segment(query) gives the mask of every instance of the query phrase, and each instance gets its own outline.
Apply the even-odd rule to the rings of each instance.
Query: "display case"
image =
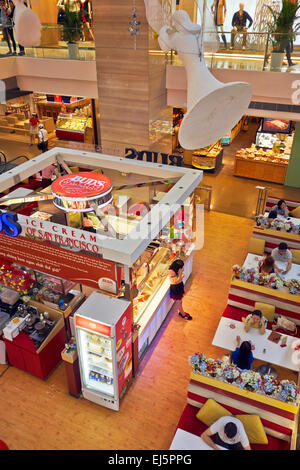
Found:
[[[36,274],[37,282],[44,287],[62,295],[67,295],[70,291],[70,290],[75,288],[76,284],[74,282],[48,275],[38,272],[36,272]]]
[[[56,136],[60,139],[68,140],[72,140],[84,142],[85,131],[86,129],[88,118],[84,116],[79,116],[72,114],[64,114],[60,113],[57,119],[56,126]]]
[[[192,155],[192,166],[199,169],[203,170],[207,170],[214,171],[219,168],[222,164],[223,153],[223,149],[220,141],[219,141],[207,147],[194,151]]]
[[[282,153],[277,153],[272,150],[265,150],[259,149],[253,144],[250,148],[242,149],[236,154],[234,175],[251,178],[283,184],[285,182],[286,174],[289,162],[289,155]]]
[[[155,295],[164,282],[167,276],[170,263],[171,250],[163,247],[154,250],[152,256],[150,250],[148,251],[150,258],[148,261],[142,262],[140,265],[136,264],[133,268],[133,283],[137,290],[137,294],[133,301],[133,318],[135,322],[138,322],[145,311],[155,296]]]

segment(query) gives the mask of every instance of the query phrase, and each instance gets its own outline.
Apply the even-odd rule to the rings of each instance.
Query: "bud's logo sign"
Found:
[[[75,186],[73,187],[80,188],[85,187],[90,190],[103,190],[104,186],[104,182],[89,178],[78,176],[74,176],[74,177],[70,179],[66,179],[61,181],[61,185],[62,187],[66,187],[66,186],[70,187]]]
[[[144,159],[144,155],[146,155],[146,161],[149,162],[158,163],[158,158],[159,152],[143,150],[139,151],[133,148],[126,148],[125,151],[126,153],[125,158],[133,159],[142,160]],[[162,164],[181,167],[182,165],[183,155],[171,155],[164,153],[160,153],[161,157]]]
[[[18,218],[17,214],[8,211],[4,213],[0,210],[0,232],[4,232],[7,235],[11,237],[16,237],[21,234],[22,230],[21,226],[18,222]]]

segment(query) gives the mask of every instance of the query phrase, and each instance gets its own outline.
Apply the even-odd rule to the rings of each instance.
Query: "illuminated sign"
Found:
[[[0,210],[0,232],[3,232],[2,231],[7,235],[11,237],[16,237],[21,234],[22,228],[20,224],[18,222],[18,217],[15,213],[8,211],[4,213]]]
[[[103,207],[109,204],[112,200],[112,185],[111,181],[107,176],[93,172],[83,172],[81,173],[64,175],[53,182],[51,189],[54,199],[53,203],[58,208],[66,212],[88,212],[93,211],[98,207]]]

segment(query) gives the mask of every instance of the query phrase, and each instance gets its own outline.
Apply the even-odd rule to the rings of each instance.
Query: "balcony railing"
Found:
[[[220,43],[219,50],[215,53],[205,52],[205,60],[209,68],[221,68],[237,70],[245,70],[287,72],[296,73],[300,73],[300,33],[295,33],[294,38],[293,50],[291,53],[291,62],[296,65],[290,67],[286,56],[282,65],[275,67],[272,61],[273,49],[281,42],[286,44],[288,40],[281,35],[277,37],[269,33],[263,33],[247,32],[245,36],[241,33],[236,33],[232,44],[231,32],[227,30],[224,34],[226,41],[223,40],[221,32],[219,34]],[[75,44],[69,44],[64,40],[63,27],[52,24],[42,26],[41,45],[37,47],[25,47],[25,57],[45,58],[52,59],[66,59],[86,61],[95,61],[95,51],[94,32],[92,28],[85,28],[80,31],[80,36]],[[2,34],[2,29],[0,24],[0,57],[7,57],[9,50],[8,45]],[[183,65],[175,51],[172,51],[165,56],[168,63],[174,65]],[[155,55],[160,56],[164,55],[157,43],[150,53],[155,61]],[[19,53],[19,48],[17,44],[15,53]],[[13,51],[13,45],[11,44],[12,53]],[[123,34],[127,34],[126,30]]]
[[[87,27],[81,30],[78,34],[78,40],[72,44],[68,44],[66,40],[64,40],[63,29],[62,27],[55,25],[43,25],[41,32],[41,42],[39,47],[26,47],[24,52],[26,57],[57,59],[66,59],[86,61],[95,61],[95,46],[93,29]],[[3,29],[0,25],[0,57],[7,57],[9,55],[9,46],[3,33]],[[13,53],[14,48],[13,44],[10,39],[10,48]],[[16,44],[16,54],[19,54],[19,48]]]
[[[289,42],[289,36],[280,35],[276,35],[268,33],[259,33],[247,32],[245,35],[241,32],[235,34],[233,38],[230,31],[224,32],[225,39],[219,32],[220,43],[218,52],[213,53],[205,52],[205,60],[209,68],[221,68],[237,70],[245,70],[266,71],[300,73],[300,33],[295,33],[293,43]],[[171,65],[183,65],[176,51],[172,51],[168,56],[168,60]],[[277,62],[272,58],[273,54],[278,46],[281,51],[283,50],[283,63]],[[287,48],[290,53],[290,57],[288,59]]]

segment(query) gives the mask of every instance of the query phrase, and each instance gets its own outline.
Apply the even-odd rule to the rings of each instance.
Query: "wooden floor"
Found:
[[[195,254],[192,279],[187,283],[187,294],[184,301],[185,310],[195,318],[190,322],[183,320],[174,312],[170,313],[142,362],[139,374],[124,399],[119,412],[110,411],[83,399],[76,399],[69,396],[63,362],[59,365],[45,382],[15,368],[0,365],[0,437],[12,449],[24,450],[75,449],[101,450],[126,449],[169,449],[177,423],[185,405],[190,371],[187,357],[195,352],[204,352],[213,357],[222,357],[224,351],[211,345],[214,334],[227,301],[232,265],[242,263],[246,256],[248,243],[254,222],[250,218],[255,207],[256,196],[255,189],[256,182],[232,176],[233,157],[235,150],[248,141],[251,134],[241,134],[242,142],[236,141],[225,153],[223,170],[217,175],[205,174],[204,183],[214,186],[213,205],[214,211],[205,214],[205,244],[203,249]],[[11,157],[22,154],[33,156],[38,154],[37,148],[20,143],[11,143],[1,140],[0,147]],[[273,194],[300,200],[300,191],[275,184]],[[277,368],[281,377],[295,378],[286,372]]]
[[[252,220],[212,212],[205,215],[205,247],[195,255],[193,275],[187,286],[187,294],[184,301],[185,309],[194,317],[193,321],[185,321],[174,312],[170,313],[158,335],[142,362],[139,374],[124,399],[119,412],[112,411],[92,403],[82,398],[76,399],[68,395],[67,385],[63,362],[59,365],[46,381],[42,381],[13,367],[0,366],[0,408],[1,412],[0,427],[0,439],[4,440],[11,449],[28,450],[68,449],[89,450],[137,449],[164,450],[169,448],[179,418],[185,405],[190,371],[188,356],[194,353],[203,351],[214,357],[222,357],[223,351],[211,345],[212,340],[220,317],[226,305],[232,265],[243,261],[247,252],[247,246],[253,224]]]

